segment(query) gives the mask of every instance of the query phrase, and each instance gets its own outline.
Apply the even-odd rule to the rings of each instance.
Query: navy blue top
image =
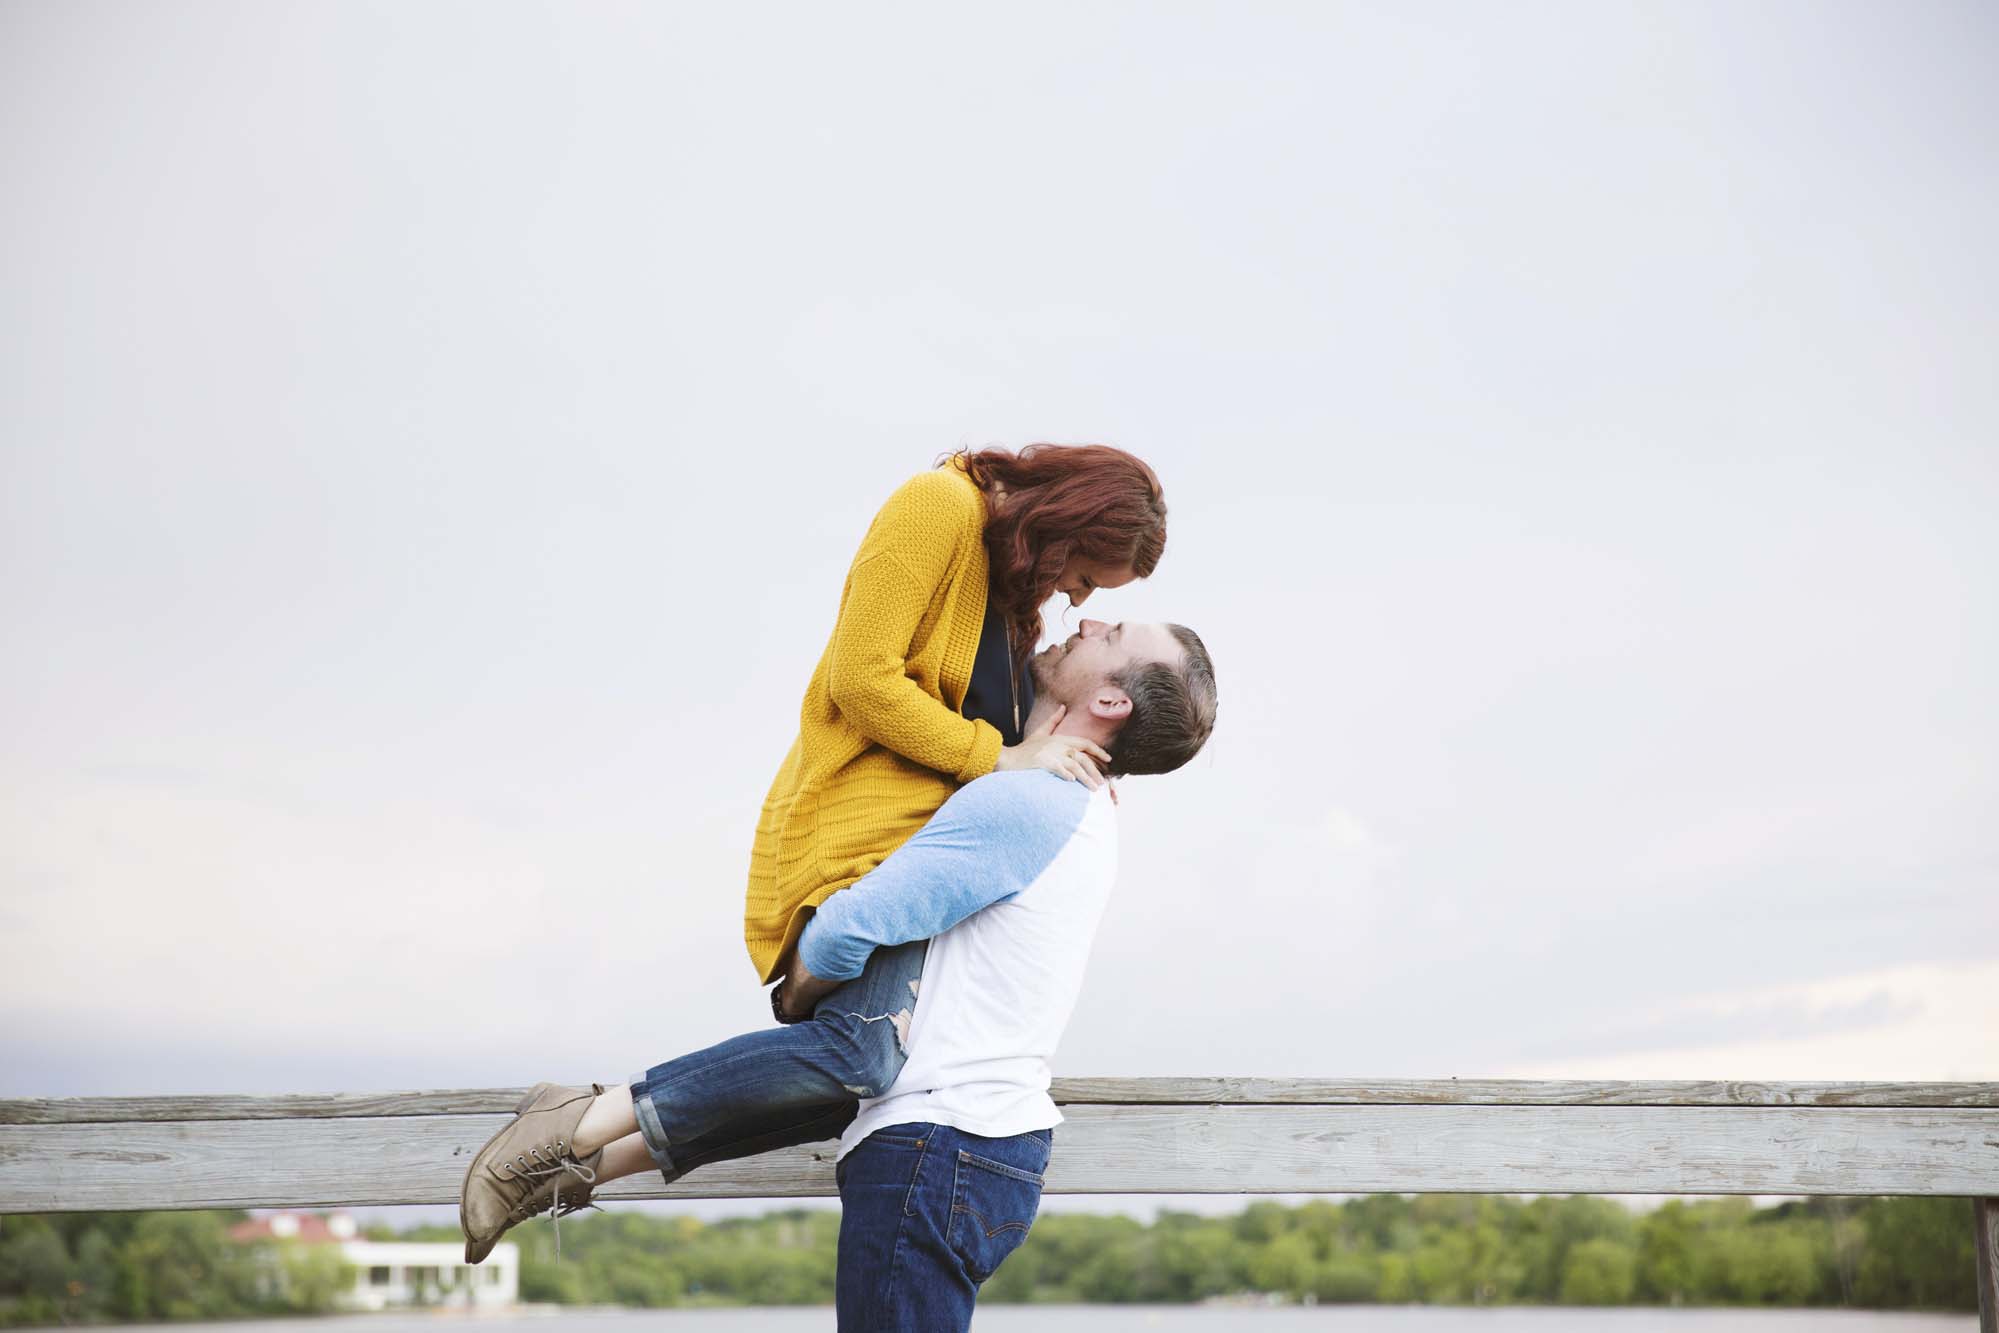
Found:
[[[989,588],[985,617],[971,675],[961,712],[965,718],[986,720],[1000,731],[1005,745],[1018,745],[1023,737],[1014,723],[1014,696],[1007,683],[1008,632],[994,589]],[[1019,716],[1023,724],[1034,705],[1035,697],[1032,675],[1025,661],[1017,662]]]

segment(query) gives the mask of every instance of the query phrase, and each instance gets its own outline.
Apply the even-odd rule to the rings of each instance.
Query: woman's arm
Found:
[[[827,688],[835,708],[867,739],[964,784],[996,770],[1041,767],[1097,789],[1112,758],[1099,744],[1079,737],[1032,733],[1014,747],[1004,747],[1001,732],[986,720],[965,718],[910,678],[908,660],[917,628],[949,577],[954,562],[982,540],[985,500],[960,477],[939,470],[904,484],[880,511],[850,569],[827,659]]]
[[[915,631],[935,591],[889,552],[859,560],[851,572],[829,659],[828,690],[841,715],[868,739],[929,768],[948,774],[962,784],[993,770],[1004,740],[998,730],[982,719],[966,719],[920,686],[908,673],[907,658]]]
[[[850,570],[828,657],[828,690],[843,717],[867,739],[963,783],[992,771],[1003,744],[999,731],[984,720],[964,718],[909,677],[907,660],[917,629],[965,545],[981,540],[984,499],[958,475],[941,470],[918,476],[898,489],[878,514]]]

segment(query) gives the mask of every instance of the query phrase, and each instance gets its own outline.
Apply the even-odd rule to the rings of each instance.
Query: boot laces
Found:
[[[538,1148],[529,1150],[542,1165],[530,1166],[524,1156],[515,1158],[520,1167],[516,1175],[531,1181],[552,1176],[556,1177],[551,1195],[540,1201],[532,1200],[535,1190],[532,1186],[516,1211],[518,1220],[525,1220],[551,1210],[551,1225],[554,1233],[555,1257],[560,1262],[559,1218],[587,1208],[604,1211],[591,1201],[590,1192],[597,1180],[597,1171],[565,1152],[549,1161]],[[580,1193],[565,1201],[562,1196],[565,1175],[583,1183]]]

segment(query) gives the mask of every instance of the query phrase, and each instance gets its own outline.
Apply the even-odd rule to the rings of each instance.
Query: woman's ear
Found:
[[[1132,707],[1131,698],[1124,690],[1111,685],[1105,685],[1094,691],[1089,704],[1089,711],[1093,717],[1120,723],[1129,717]]]

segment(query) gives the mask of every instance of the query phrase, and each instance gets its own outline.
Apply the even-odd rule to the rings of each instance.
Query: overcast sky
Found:
[[[0,1096],[451,1087],[615,1077],[768,1019],[739,931],[751,830],[868,518],[896,484],[959,445],[1111,441],[1156,465],[1172,512],[1158,575],[1090,602],[1089,614],[1193,624],[1216,655],[1222,704],[1212,746],[1186,773],[1123,783],[1121,881],[1057,1069],[1061,1074],[1999,1079],[1999,365],[1999,11],[1971,3],[822,6],[5,2],[0,4],[0,892]]]

